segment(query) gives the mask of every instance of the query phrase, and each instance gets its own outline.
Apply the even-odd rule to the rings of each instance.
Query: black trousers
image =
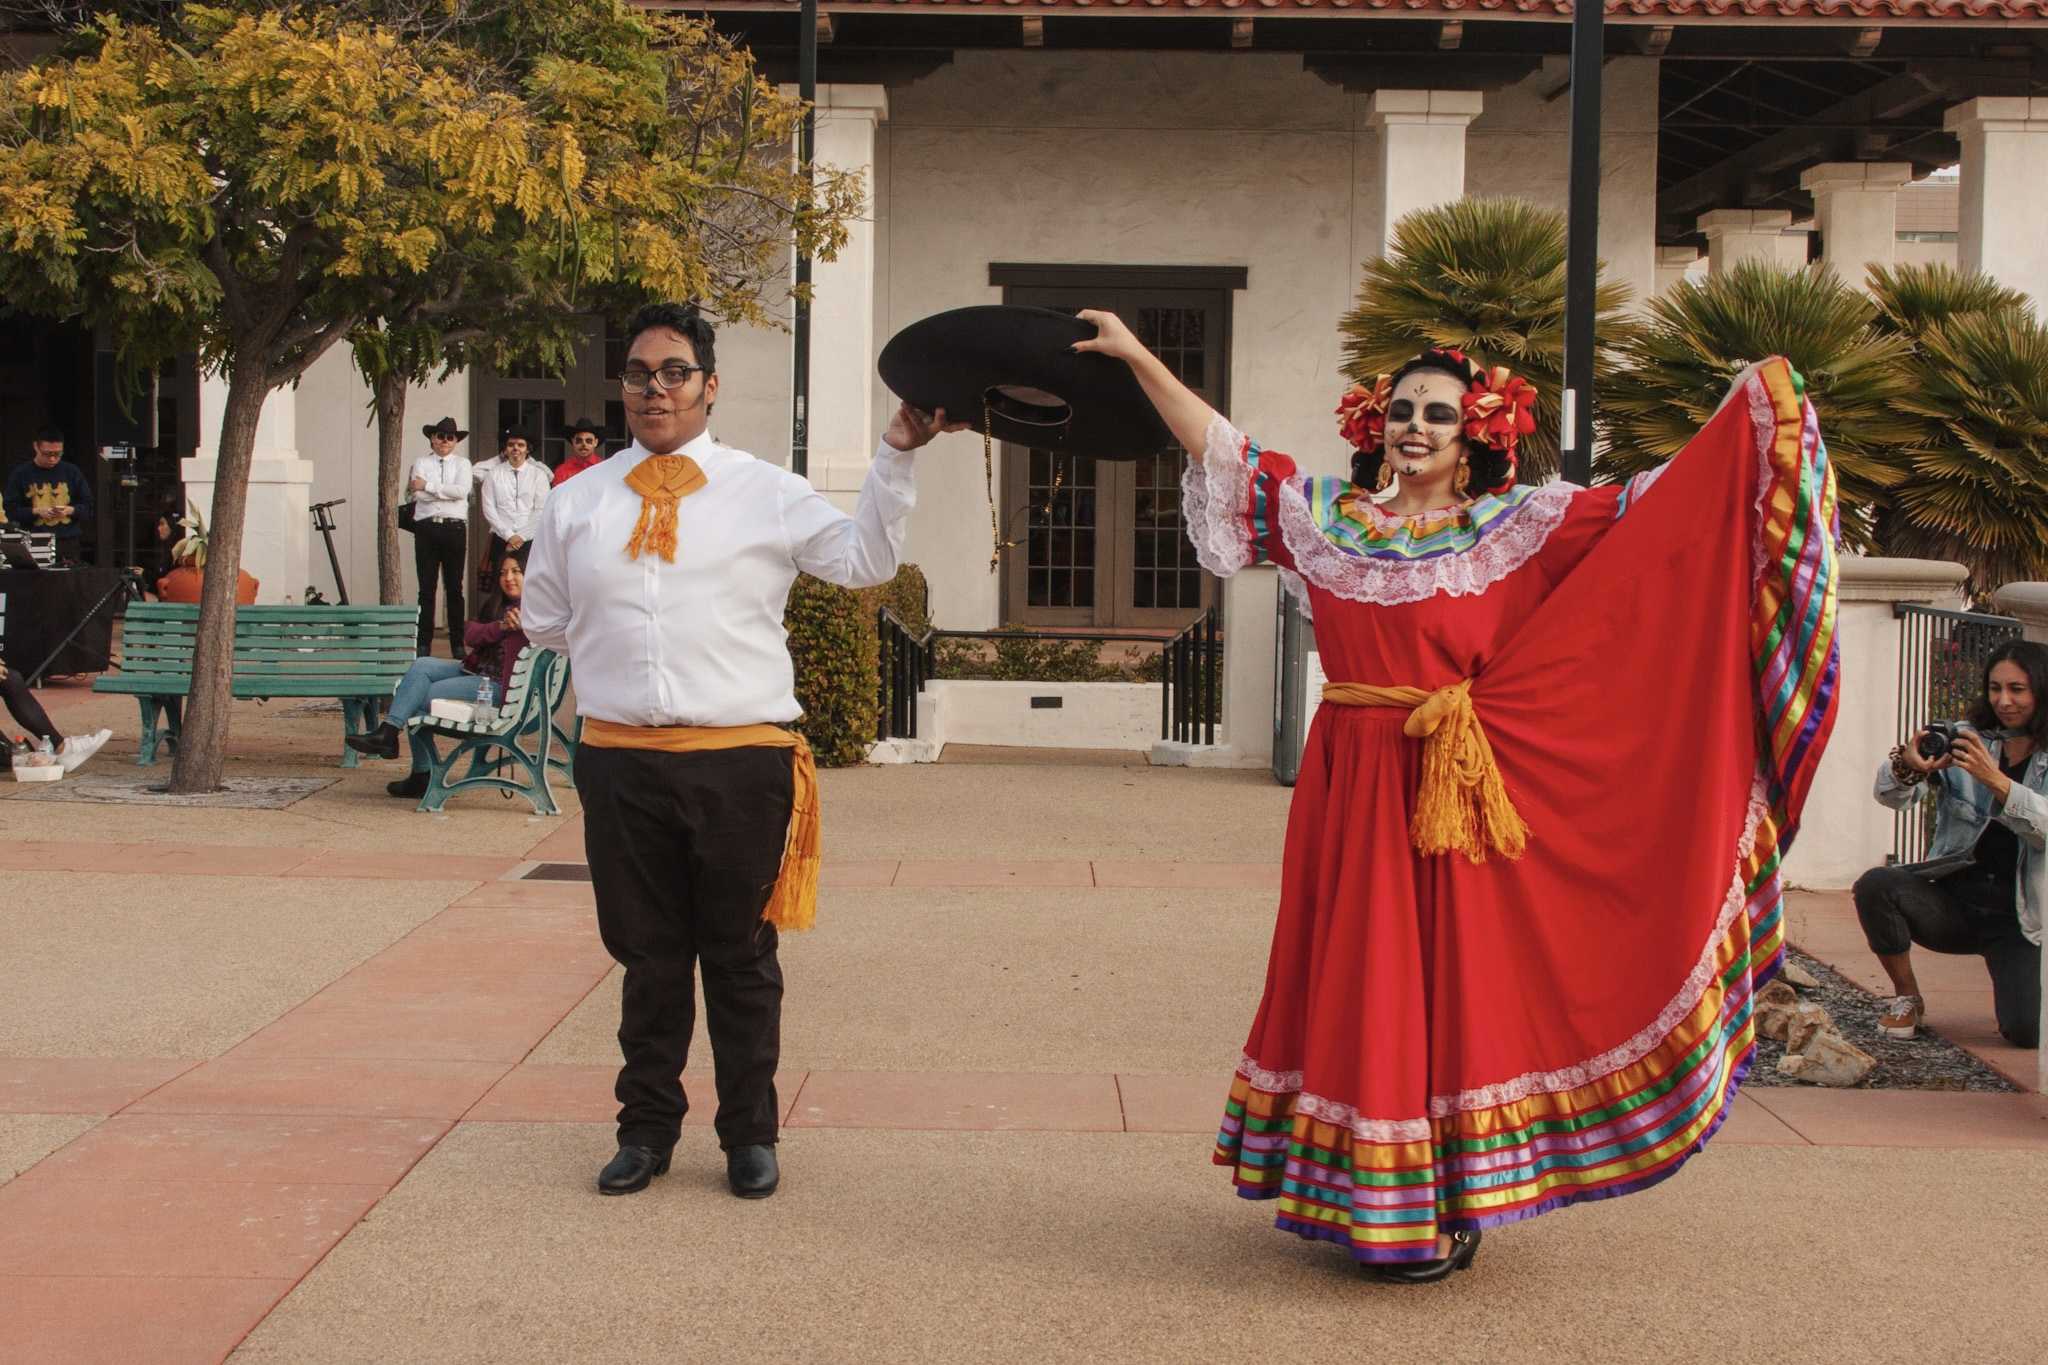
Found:
[[[418,653],[422,656],[430,655],[434,631],[437,581],[446,600],[448,633],[453,657],[463,657],[464,596],[466,525],[460,520],[418,521],[413,535],[419,606]]]
[[[9,665],[4,678],[0,678],[0,700],[15,720],[33,738],[50,740],[53,746],[61,744],[63,738],[33,695],[20,672]],[[0,772],[11,768],[11,747],[0,743]]]
[[[718,1103],[714,1126],[723,1148],[776,1142],[778,1114],[776,1087],[783,980],[777,957],[778,932],[761,917],[779,871],[793,800],[793,753],[782,748],[745,748],[685,755],[585,745],[576,753],[575,782],[583,803],[586,843],[603,943],[625,970],[619,1038],[624,1061],[614,1092],[620,1103],[618,1142],[666,1151],[675,1144],[688,1103],[680,1080],[695,1025],[693,969],[700,961]]]
[[[1968,869],[1934,881],[1899,867],[1882,867],[1865,874],[1853,887],[1854,902],[1870,948],[1881,956],[1901,955],[1916,945],[1944,954],[1980,954],[1985,960],[1993,988],[1995,1015],[2000,1034],[2017,1047],[2038,1047],[2041,1004],[2041,947],[2027,941],[2020,929],[2010,881],[1981,876]]]

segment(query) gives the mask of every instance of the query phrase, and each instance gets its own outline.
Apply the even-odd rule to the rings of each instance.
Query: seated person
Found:
[[[481,679],[489,679],[493,704],[502,702],[516,661],[528,642],[520,627],[519,605],[523,589],[524,570],[518,558],[508,555],[500,565],[493,591],[480,603],[479,618],[465,625],[464,643],[468,652],[461,662],[428,656],[418,657],[398,684],[382,725],[367,735],[347,737],[346,743],[358,752],[375,757],[397,758],[399,736],[411,718],[426,713],[433,699],[476,700]],[[410,735],[412,771],[409,777],[386,785],[392,796],[416,798],[426,793],[433,751],[424,736]]]
[[[1873,869],[1858,881],[1852,894],[1866,938],[1897,991],[1879,1021],[1885,1035],[1906,1040],[1916,1036],[1925,1008],[1909,955],[1913,944],[1941,953],[1982,955],[1991,977],[1994,1011],[2000,1034],[2017,1047],[2039,1046],[2042,916],[2048,888],[2048,709],[2039,702],[2048,686],[2048,645],[2014,642],[1996,650],[1988,663],[1979,700],[1948,754],[1928,760],[1917,747],[1925,729],[1894,751],[1877,775],[1876,798],[1889,808],[1906,809],[1932,793],[1936,803],[1935,832],[1926,862]]]
[[[48,739],[66,773],[74,771],[97,752],[111,737],[111,729],[102,729],[90,735],[66,738],[57,730],[20,675],[9,669],[4,658],[0,658],[0,698],[16,722],[26,729],[32,740]],[[11,743],[0,743],[0,771],[12,769]]]

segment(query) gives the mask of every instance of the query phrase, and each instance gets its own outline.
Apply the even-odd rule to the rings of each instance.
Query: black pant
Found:
[[[1883,867],[1865,874],[1852,889],[1858,915],[1871,950],[1883,957],[1906,953],[1914,944],[1939,953],[1982,955],[1991,977],[1997,1025],[2002,1036],[2018,1047],[2038,1047],[2041,1004],[2041,947],[2027,941],[2020,928],[2014,904],[2014,886],[2008,878],[1983,876],[1970,868],[1933,882],[1904,868]]]
[[[32,738],[48,738],[54,747],[62,744],[62,737],[28,687],[25,679],[19,671],[9,665],[4,678],[0,678],[0,699],[18,724],[24,728]],[[11,767],[11,746],[0,743],[0,771]]]
[[[437,579],[446,598],[448,631],[453,658],[463,656],[464,593],[466,526],[461,520],[418,521],[414,532],[415,562],[419,596],[418,653],[423,656],[430,655],[434,629]]]
[[[624,1062],[614,1091],[620,1103],[618,1142],[666,1151],[675,1144],[688,1103],[680,1082],[694,1028],[693,966],[700,958],[718,1098],[715,1126],[722,1148],[775,1142],[779,1112],[775,1087],[783,981],[777,957],[778,932],[762,918],[780,867],[793,800],[792,752],[784,749],[744,748],[686,755],[585,745],[578,750],[574,780],[583,802],[586,844],[603,943],[626,969],[619,1036]]]

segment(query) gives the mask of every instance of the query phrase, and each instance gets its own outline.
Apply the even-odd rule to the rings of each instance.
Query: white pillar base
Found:
[[[1962,146],[1958,250],[1958,263],[1965,271],[1981,271],[2033,298],[2038,316],[2048,309],[2048,237],[2041,229],[2048,211],[2048,185],[2044,185],[2042,168],[2048,165],[2048,97],[1985,97],[1948,110],[1944,127],[1959,136]]]
[[[1379,206],[1377,235],[1371,240],[1382,255],[1389,248],[1396,223],[1407,214],[1456,200],[1464,194],[1467,127],[1483,110],[1483,95],[1475,91],[1414,90],[1381,89],[1368,97],[1368,121],[1379,133]]]
[[[1776,265],[1781,263],[1781,239],[1791,223],[1791,213],[1783,211],[1735,209],[1710,211],[1696,219],[1696,226],[1708,241],[1708,272],[1717,276],[1746,262],[1755,261]]]
[[[262,605],[300,602],[309,583],[311,538],[310,493],[316,468],[311,461],[298,458],[294,451],[271,456],[260,451],[252,464],[247,493],[240,568],[260,581],[256,600]],[[212,506],[219,462],[207,456],[181,460],[181,473],[188,498],[213,525]]]
[[[1815,165],[1802,174],[1800,183],[1815,199],[1815,221],[1822,238],[1823,263],[1845,283],[1856,289],[1868,289],[1868,270],[1873,266],[1892,266],[1897,257],[1897,198],[1899,189],[1913,179],[1910,163],[1846,162]]]

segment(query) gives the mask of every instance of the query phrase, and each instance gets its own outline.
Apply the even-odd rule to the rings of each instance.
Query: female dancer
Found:
[[[1534,428],[1530,386],[1451,351],[1429,351],[1339,405],[1340,428],[1356,448],[1352,479],[1301,477],[1289,457],[1258,447],[1172,377],[1113,314],[1082,312],[1099,334],[1079,347],[1124,359],[1187,451],[1183,509],[1203,565],[1219,575],[1269,561],[1312,614],[1327,686],[1310,731],[1288,822],[1281,900],[1263,997],[1227,1103],[1216,1154],[1246,1198],[1278,1199],[1280,1228],[1340,1244],[1388,1280],[1438,1280],[1472,1263],[1482,1230],[1667,1178],[1722,1122],[1754,1051],[1749,998],[1781,956],[1779,866],[1832,721],[1835,687],[1833,478],[1798,377],[1780,360],[1747,371],[1703,433],[1673,462],[1619,487],[1516,484],[1517,439]]]

